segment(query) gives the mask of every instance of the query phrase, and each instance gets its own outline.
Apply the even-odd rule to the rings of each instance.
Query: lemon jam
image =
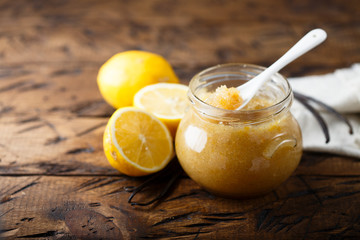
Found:
[[[190,83],[189,97],[191,106],[180,123],[176,136],[175,148],[179,161],[186,173],[196,182],[208,191],[216,195],[233,198],[242,198],[253,197],[270,192],[286,180],[294,171],[298,165],[302,154],[302,141],[300,129],[298,124],[289,111],[293,98],[292,91],[289,84],[285,78],[277,74],[263,86],[253,100],[242,110],[233,110],[242,100],[236,97],[232,87],[236,87],[249,80],[263,70],[262,67],[251,65],[231,64],[217,66],[206,70],[195,76]],[[230,98],[231,101],[220,102]]]

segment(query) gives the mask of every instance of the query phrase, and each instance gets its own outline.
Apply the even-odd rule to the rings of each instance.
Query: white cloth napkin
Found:
[[[333,115],[315,104],[312,104],[320,113],[324,119],[329,129],[330,137],[330,142],[325,144],[325,138],[320,126],[314,117],[302,104],[295,100],[293,105],[291,111],[299,123],[303,134],[303,144],[304,150],[309,151],[324,152],[333,153],[346,156],[360,158],[360,63],[357,63],[348,68],[339,69],[332,73],[323,75],[293,78],[289,78],[290,83],[294,91],[317,99],[327,104],[346,116],[349,120],[353,127],[354,134],[350,135],[348,126]]]

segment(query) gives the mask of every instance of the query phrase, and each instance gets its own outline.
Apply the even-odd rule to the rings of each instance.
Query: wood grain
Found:
[[[113,54],[130,49],[146,50],[160,54],[169,60],[183,83],[188,83],[192,76],[205,68],[221,63],[242,62],[268,66],[310,29],[320,27],[327,31],[329,37],[324,44],[288,66],[281,73],[290,77],[327,73],[360,61],[360,5],[357,0],[333,0],[329,1],[291,0],[267,1],[263,0],[227,1],[209,0],[168,0],[51,1],[0,0],[0,238],[7,239],[360,239],[360,159],[318,153],[305,153],[297,170],[287,181],[273,192],[255,199],[233,200],[215,197],[204,191],[183,173],[171,189],[160,201],[145,207],[129,205],[128,200],[131,194],[127,189],[141,185],[148,178],[133,178],[120,174],[108,164],[103,153],[102,136],[107,121],[114,110],[104,102],[97,88],[96,78],[99,67]],[[164,179],[134,196],[134,201],[146,201],[155,196],[169,180]]]
[[[2,209],[7,209],[2,213],[1,218],[5,225],[1,233],[3,237],[33,238],[42,237],[66,237],[75,236],[81,239],[99,238],[114,239],[122,236],[127,240],[131,235],[132,239],[175,237],[187,237],[205,239],[214,239],[226,236],[287,239],[315,239],[327,233],[329,237],[356,237],[359,229],[358,220],[360,205],[358,201],[350,206],[346,203],[360,193],[360,176],[347,177],[306,175],[295,175],[277,190],[263,197],[250,200],[230,200],[213,197],[202,190],[187,178],[182,178],[171,193],[160,204],[149,207],[131,207],[127,202],[128,193],[124,190],[125,186],[132,185],[134,181],[126,177],[117,176],[105,177],[70,177],[52,176],[2,177],[1,202]]]

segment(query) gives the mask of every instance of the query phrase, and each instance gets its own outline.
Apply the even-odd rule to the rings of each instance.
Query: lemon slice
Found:
[[[103,140],[103,145],[105,154],[109,162],[114,168],[127,175],[132,176],[142,176],[157,172],[164,168],[174,156],[174,152],[172,138],[166,126],[158,119],[150,113],[143,110],[132,107],[125,107],[117,110],[110,118],[105,130]]]
[[[154,114],[158,118],[167,126],[171,133],[174,139],[179,122],[183,118],[185,110],[188,105],[188,101],[187,96],[188,87],[185,85],[173,83],[158,83],[156,84],[149,85],[141,89],[135,94],[134,99],[134,106],[148,111]]]

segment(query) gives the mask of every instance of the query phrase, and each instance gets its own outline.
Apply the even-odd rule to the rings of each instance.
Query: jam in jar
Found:
[[[190,106],[180,124],[177,131],[175,144],[178,160],[188,176],[208,191],[216,195],[232,198],[244,198],[253,197],[270,192],[287,179],[294,171],[298,165],[302,154],[302,139],[299,125],[292,115],[290,109],[293,99],[293,94],[287,79],[277,73],[269,79],[245,108],[240,110],[232,110],[216,107],[208,99],[216,100],[213,94],[224,94],[215,90],[220,88],[224,90],[241,85],[263,71],[263,67],[245,64],[224,64],[207,69],[194,76],[189,85],[189,96]]]

